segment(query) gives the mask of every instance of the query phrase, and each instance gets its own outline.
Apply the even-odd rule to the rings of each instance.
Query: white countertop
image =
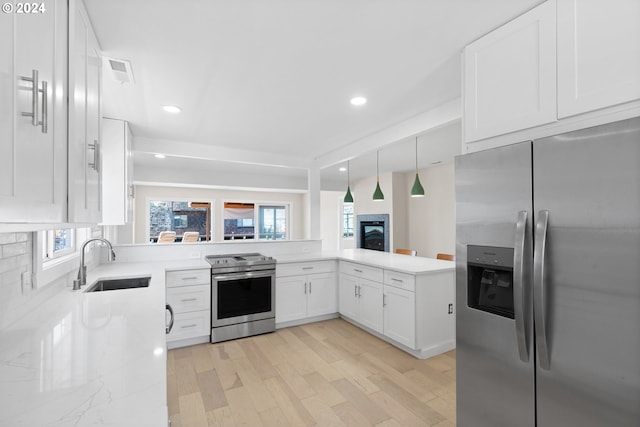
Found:
[[[166,397],[165,271],[196,268],[210,268],[204,259],[149,262],[115,262],[102,265],[87,275],[88,285],[101,278],[151,275],[150,287],[145,288],[89,293],[82,291],[73,292],[70,287],[64,288],[30,314],[0,332],[0,427],[65,426],[93,426],[97,425],[151,427],[165,426],[168,420]],[[433,259],[355,249],[351,250],[280,255],[274,256],[280,263],[339,259],[414,274],[426,274],[431,272],[453,270],[456,263]]]
[[[279,263],[304,262],[327,260],[334,259],[354,262],[362,264],[410,274],[428,274],[433,272],[455,270],[455,262],[442,260],[391,253],[360,249],[348,249],[349,250],[314,252],[316,253],[299,253],[295,254],[279,255],[275,257]]]
[[[151,275],[150,287],[145,288],[89,293],[64,288],[29,315],[0,332],[0,426],[136,426],[166,426],[168,418],[166,400],[165,288],[165,269],[209,267],[202,259],[172,263],[134,263],[118,262],[102,265],[89,273],[87,280],[88,285],[100,278]]]

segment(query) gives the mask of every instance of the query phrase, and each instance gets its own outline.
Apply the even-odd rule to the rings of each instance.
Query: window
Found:
[[[255,205],[252,203],[226,202],[224,204],[223,216],[224,224],[224,240],[250,239],[254,239],[255,235],[254,219]]]
[[[259,239],[276,240],[285,240],[287,237],[286,233],[287,213],[286,206],[260,206],[259,211]]]
[[[45,261],[54,259],[74,253],[76,245],[75,238],[75,229],[56,229],[54,230],[46,231],[44,238],[45,244],[43,244],[43,260]]]
[[[352,203],[343,203],[343,238],[354,238],[354,212]]]
[[[176,241],[181,241],[184,232],[199,232],[200,240],[211,241],[211,202],[205,202],[181,201],[163,200],[151,200],[149,203],[149,241],[156,242],[161,231],[176,231]]]

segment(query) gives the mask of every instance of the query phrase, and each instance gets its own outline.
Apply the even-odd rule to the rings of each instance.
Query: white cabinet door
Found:
[[[464,138],[466,142],[478,140],[556,121],[556,18],[555,0],[550,0],[490,33],[467,46],[464,51]]]
[[[340,274],[339,285],[339,312],[344,315],[354,320],[358,320],[358,282],[356,278],[345,274]]]
[[[395,287],[384,285],[384,335],[409,347],[415,349],[415,293]]]
[[[357,320],[364,325],[378,332],[383,332],[383,285],[380,283],[362,279],[357,282],[359,287],[358,292],[359,315]]]
[[[307,299],[307,316],[310,317],[333,313],[337,313],[337,300],[335,278],[335,274],[314,274],[307,277],[308,288]]]
[[[66,218],[67,113],[66,109],[67,87],[67,2],[62,0],[46,2],[46,10],[39,13],[17,13],[17,9],[22,3],[6,3],[14,7],[13,13],[0,13],[0,222],[64,222]]]
[[[69,222],[82,223],[98,223],[101,219],[100,174],[100,60],[99,46],[81,0],[70,1],[69,26],[70,39],[69,46],[69,92],[69,188]]]
[[[301,319],[306,317],[307,313],[307,297],[306,288],[307,290],[306,276],[293,276],[277,278],[276,285],[276,321],[277,323]]]
[[[599,0],[558,0],[558,114],[560,118],[595,110],[640,98],[640,2],[636,0],[612,0],[604,2]]]
[[[102,121],[102,173],[103,181],[102,188],[103,212],[102,225],[126,225],[131,219],[130,213],[132,202],[131,175],[132,162],[130,152],[130,133],[128,123],[121,120],[105,118]]]

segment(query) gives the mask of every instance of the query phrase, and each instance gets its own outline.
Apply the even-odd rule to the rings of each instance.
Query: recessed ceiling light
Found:
[[[178,113],[182,111],[182,110],[180,107],[172,105],[166,105],[162,107],[165,112],[174,113]]]
[[[351,99],[350,102],[352,105],[359,106],[364,105],[367,101],[367,99],[363,97],[359,96]]]
[[[346,167],[340,167],[339,170],[340,172],[344,172],[348,170],[347,169]]]
[[[159,159],[164,159],[166,156],[163,154],[155,154],[154,156]]]

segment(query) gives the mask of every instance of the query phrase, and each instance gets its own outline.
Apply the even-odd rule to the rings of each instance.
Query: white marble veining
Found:
[[[392,253],[375,251],[363,249],[348,249],[337,251],[328,251],[309,253],[301,253],[281,255],[276,257],[279,263],[321,261],[319,260],[335,259],[354,262],[362,264],[410,274],[426,274],[438,271],[444,271],[455,270],[455,262],[428,258],[411,256]]]
[[[166,426],[168,418],[166,400],[165,286],[165,268],[208,267],[203,260],[174,263],[134,263],[118,262],[101,266],[89,274],[87,284],[101,278],[151,275],[149,288],[142,288],[90,293],[61,288],[55,296],[32,311],[29,315],[0,331],[0,426],[14,427],[19,426]]]

